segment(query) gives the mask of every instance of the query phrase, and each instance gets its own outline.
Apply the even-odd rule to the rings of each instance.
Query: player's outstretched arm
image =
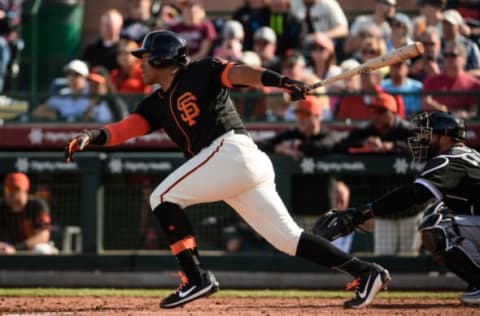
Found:
[[[143,116],[133,113],[121,121],[106,125],[100,129],[83,130],[82,132],[71,139],[65,148],[65,162],[72,162],[74,158],[74,153],[83,150],[90,144],[105,146],[114,146],[123,143],[129,139],[147,134],[150,130],[150,125]]]
[[[230,83],[234,86],[238,85],[241,86],[249,86],[259,88],[266,86],[283,88],[281,89],[290,94],[292,102],[293,101],[304,99],[308,90],[303,82],[297,81],[271,70],[260,67],[252,67],[245,65],[233,65],[228,71],[227,75]]]

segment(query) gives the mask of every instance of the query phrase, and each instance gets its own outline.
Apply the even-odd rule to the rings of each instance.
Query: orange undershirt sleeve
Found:
[[[130,115],[121,121],[106,125],[104,129],[107,133],[107,139],[106,146],[112,146],[121,144],[128,140],[128,139],[144,135],[148,133],[150,129],[150,124],[140,115],[135,113]]]
[[[228,73],[234,64],[235,63],[228,63],[225,67],[221,74],[221,80],[223,85],[228,88],[232,88],[233,86],[228,78]]]

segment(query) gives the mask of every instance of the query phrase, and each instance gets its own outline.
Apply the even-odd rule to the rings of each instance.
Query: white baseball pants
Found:
[[[299,239],[303,229],[298,226],[292,218],[276,190],[273,166],[268,156],[258,149],[256,145],[250,137],[231,131],[218,138],[200,152],[174,171],[157,186],[150,197],[151,208],[155,209],[160,203],[169,201],[178,205],[183,209],[191,205],[202,203],[214,202],[223,200],[228,204],[258,233],[279,250],[290,255],[295,255]]]

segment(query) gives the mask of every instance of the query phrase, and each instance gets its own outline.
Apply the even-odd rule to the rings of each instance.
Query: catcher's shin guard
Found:
[[[458,245],[454,246],[445,252],[444,258],[446,266],[459,277],[465,281],[469,284],[480,288],[480,264],[474,261],[471,257],[466,250],[470,241],[464,239],[463,243],[467,243],[466,247]],[[472,244],[473,248],[475,246]]]

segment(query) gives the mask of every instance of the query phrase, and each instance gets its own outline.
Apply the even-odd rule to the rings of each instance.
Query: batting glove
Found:
[[[92,132],[88,130],[83,130],[80,134],[71,139],[67,146],[66,146],[64,151],[65,155],[65,161],[68,162],[72,162],[74,161],[73,154],[78,151],[82,151],[93,139],[93,137],[94,137]]]
[[[290,96],[290,100],[292,101],[296,101],[305,99],[306,93],[307,95],[308,90],[304,83],[299,81],[297,81],[287,77],[283,77],[280,82],[280,87],[284,89],[284,91],[288,93]]]

